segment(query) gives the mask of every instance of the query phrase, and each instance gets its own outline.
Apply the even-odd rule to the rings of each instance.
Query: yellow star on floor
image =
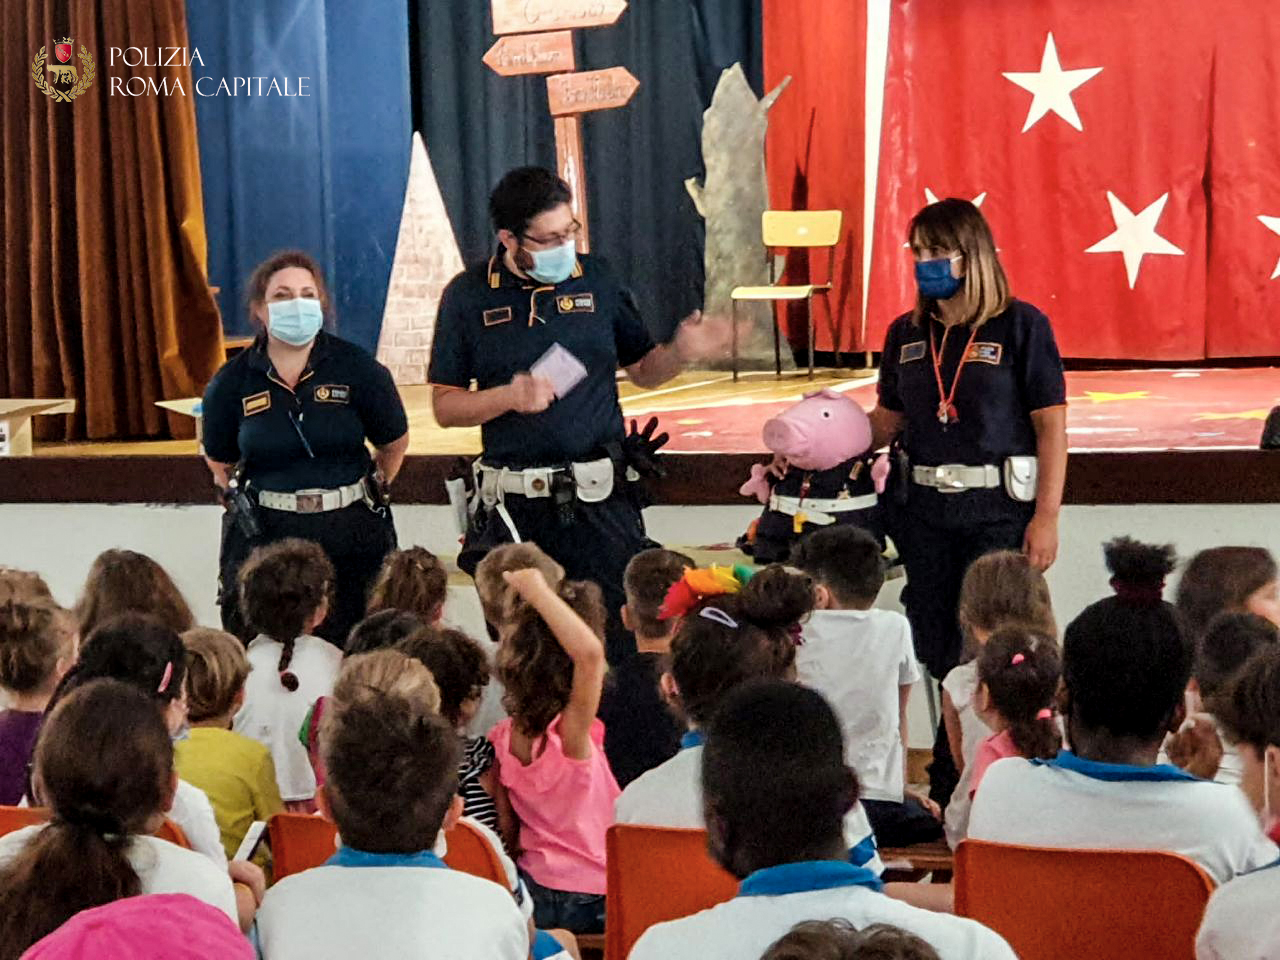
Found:
[[[1197,422],[1205,421],[1250,420],[1266,421],[1269,411],[1265,409],[1258,409],[1231,413],[1202,413],[1195,415],[1192,419]]]
[[[1084,398],[1089,400],[1093,405],[1115,402],[1122,402],[1149,398],[1149,391],[1137,391],[1122,393],[1086,390]]]

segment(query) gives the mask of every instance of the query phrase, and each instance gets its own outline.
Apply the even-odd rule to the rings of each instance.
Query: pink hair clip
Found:
[[[1053,718],[1053,711],[1049,708],[1044,708],[1037,713],[1036,718],[1040,720],[1048,720]]]
[[[1017,653],[1013,655],[1011,661],[1011,665],[1017,665],[1025,661],[1025,655],[1021,653]]]
[[[156,692],[160,694],[165,693],[172,679],[173,667],[172,661],[166,663],[164,671]]]

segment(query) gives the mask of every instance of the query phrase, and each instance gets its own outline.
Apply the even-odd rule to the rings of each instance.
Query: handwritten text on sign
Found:
[[[628,5],[626,0],[491,0],[494,27],[493,32],[497,35],[559,29],[609,26],[616,22]]]
[[[488,50],[483,59],[485,64],[502,76],[572,71],[576,68],[571,31],[562,31],[502,37]]]
[[[610,69],[548,76],[547,80],[549,107],[552,116],[562,116],[597,110],[617,108],[626,104],[639,86],[638,80],[624,67],[615,67]]]

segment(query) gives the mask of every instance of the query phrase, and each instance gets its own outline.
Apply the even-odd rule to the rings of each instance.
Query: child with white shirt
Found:
[[[664,695],[689,726],[679,754],[631,782],[617,800],[616,813],[618,823],[697,829],[705,826],[699,771],[702,760],[703,729],[733,690],[752,680],[775,678],[793,680],[801,620],[809,614],[815,600],[811,577],[774,564],[746,580],[742,571],[691,570],[672,588],[663,610],[680,621],[670,644],[669,667],[659,679]],[[848,855],[854,864],[882,873],[875,840],[863,805],[854,802],[849,809],[845,827]]]
[[[271,750],[281,796],[289,811],[313,812],[316,781],[307,750],[298,737],[313,703],[330,693],[341,665],[341,650],[313,634],[327,616],[335,577],[334,568],[321,547],[313,542],[290,538],[254,550],[237,576],[243,621],[258,634],[246,651],[252,669],[246,681],[244,704],[233,720],[234,731],[264,744]]]
[[[945,806],[946,839],[953,849],[966,835],[971,801],[972,774],[979,745],[994,732],[976,712],[974,699],[978,689],[977,654],[996,630],[1006,626],[1020,626],[1039,636],[1057,638],[1057,630],[1049,589],[1043,576],[1020,551],[994,551],[975,560],[964,575],[957,612],[972,658],[951,670],[942,683],[942,711],[949,749],[960,778],[951,794],[931,793],[934,799]]]
[[[436,711],[439,696],[426,668],[398,651],[381,651],[351,658],[345,666],[321,723],[321,749],[327,776],[318,798],[321,812],[337,826],[342,845],[324,865],[283,879],[269,891],[258,916],[257,930],[264,960],[285,960],[376,955],[381,960],[407,960],[428,956],[526,960],[530,950],[529,927],[507,888],[448,868],[433,852],[439,834],[459,818],[462,804],[457,792],[461,748],[455,730]]]
[[[1280,649],[1272,645],[1252,658],[1212,703],[1217,718],[1241,760],[1241,787],[1272,840],[1280,842]],[[1212,896],[1197,941],[1197,960],[1272,960],[1280,954],[1280,858],[1270,864],[1221,886]]]
[[[76,689],[61,699],[48,716],[36,747],[33,778],[36,803],[51,808],[52,820],[0,837],[0,957],[11,960],[80,911],[139,894],[187,893],[221,910],[232,921],[238,916],[230,877],[203,856],[150,835],[161,825],[174,793],[173,749],[169,732],[152,698],[121,681],[98,679]]]
[[[863,805],[881,847],[931,842],[944,836],[938,807],[929,799],[906,792],[907,706],[912,687],[922,677],[913,648],[910,622],[901,613],[873,608],[884,581],[884,564],[880,545],[871,534],[850,524],[819,529],[795,544],[790,563],[814,579],[815,608],[803,627],[803,642],[795,654],[798,681],[821,692],[831,702],[842,722],[848,763],[858,774]]]
[[[988,769],[974,803],[969,826],[970,838],[1006,843],[1076,849],[1149,849],[1176,852],[1199,863],[1218,884],[1271,862],[1279,851],[1264,835],[1240,790],[1200,779],[1156,760],[1165,734],[1179,728],[1186,714],[1183,694],[1191,670],[1192,652],[1173,607],[1161,600],[1164,578],[1173,565],[1172,548],[1148,546],[1121,539],[1105,547],[1116,595],[1088,606],[1064,631],[1062,707],[1070,746],[1053,761],[999,760]]]
[[[943,960],[1012,960],[1014,953],[999,935],[969,920],[923,910],[886,897],[876,875],[847,861],[842,824],[859,797],[857,777],[845,762],[840,723],[821,694],[786,681],[770,680],[741,685],[719,706],[707,730],[700,770],[710,853],[717,862],[742,881],[736,898],[695,915],[652,927],[636,943],[629,960],[741,960],[758,956],[801,921],[843,919],[860,929],[879,922],[905,929],[929,943]]]

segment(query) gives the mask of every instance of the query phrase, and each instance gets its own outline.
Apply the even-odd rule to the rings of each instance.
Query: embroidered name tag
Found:
[[[1003,345],[999,343],[981,342],[975,342],[971,346],[966,357],[966,362],[978,362],[999,365],[1002,358]]]
[[[317,386],[314,391],[314,397],[316,401],[321,402],[345,404],[349,403],[350,393],[350,386],[331,384]]]
[[[924,340],[905,344],[901,347],[899,363],[906,363],[922,359],[925,355],[926,345]]]
[[[264,391],[259,393],[243,398],[242,403],[243,415],[247,417],[268,410],[271,405],[271,397],[269,391]]]
[[[557,298],[557,306],[559,313],[595,312],[594,295],[590,293],[578,293],[580,294],[564,295]]]
[[[483,320],[484,326],[488,327],[508,322],[513,319],[513,311],[511,306],[491,309],[483,311]]]

